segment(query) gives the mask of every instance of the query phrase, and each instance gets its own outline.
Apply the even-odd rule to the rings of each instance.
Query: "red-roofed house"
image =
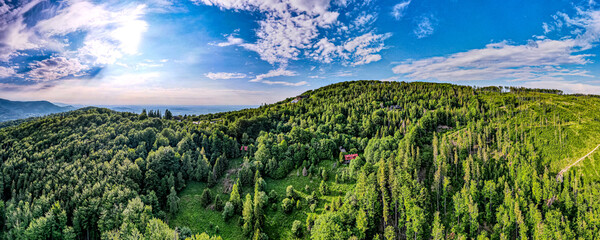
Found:
[[[248,146],[241,146],[240,150],[243,151],[248,151]]]
[[[349,155],[344,155],[344,157],[345,161],[342,163],[347,164],[352,160],[358,157],[358,154],[347,154]]]

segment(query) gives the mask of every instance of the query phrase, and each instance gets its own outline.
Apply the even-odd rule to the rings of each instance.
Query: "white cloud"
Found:
[[[567,36],[557,40],[548,39],[544,37],[537,37],[533,40],[529,40],[527,44],[517,45],[510,44],[506,41],[490,44],[481,49],[475,49],[442,57],[435,57],[418,60],[408,60],[394,67],[393,72],[412,79],[423,80],[428,79],[446,81],[473,80],[511,80],[530,81],[534,80],[547,82],[563,80],[567,76],[592,77],[589,72],[575,67],[590,63],[589,57],[594,55],[581,52],[590,49],[600,41],[600,11],[585,11],[579,10],[577,17],[573,18],[560,13],[555,16],[555,23],[543,25],[548,29],[561,28],[563,23],[566,26],[579,29],[574,36]]]
[[[14,56],[18,55],[17,51],[29,49],[36,49],[41,47],[43,43],[35,33],[36,32],[30,30],[24,22],[24,14],[37,5],[41,0],[36,0],[34,1],[30,1],[25,3],[21,6],[11,9],[4,1],[0,1],[0,11],[1,15],[0,20],[0,61],[7,61]]]
[[[572,81],[568,81],[560,80],[554,81],[550,80],[548,81],[537,81],[527,82],[523,84],[523,86],[533,88],[541,88],[545,89],[550,88],[563,90],[566,93],[571,93],[592,94],[596,94],[600,93],[600,86],[583,83]]]
[[[263,80],[260,82],[271,85],[276,85],[293,86],[303,86],[308,84],[308,82],[304,81],[302,81],[294,83],[287,82],[281,81],[275,81]]]
[[[313,45],[314,50],[309,56],[318,61],[325,63],[331,63],[334,59],[341,58],[344,65],[355,66],[362,65],[381,60],[381,55],[377,54],[386,47],[384,45],[384,40],[392,36],[390,33],[384,34],[375,34],[371,32],[349,39],[340,45],[336,45],[325,38],[321,39],[320,41]]]
[[[362,13],[353,21],[354,28],[359,28],[372,23],[377,20],[377,16],[376,14],[372,14]]]
[[[271,70],[265,74],[261,74],[256,76],[254,79],[250,80],[250,82],[262,82],[264,79],[269,78],[283,76],[295,76],[299,75],[297,73],[293,71],[287,70],[284,68],[277,68],[279,69]]]
[[[205,76],[212,80],[223,79],[234,79],[245,78],[248,76],[245,74],[241,73],[237,73],[219,72],[215,73],[211,72],[207,73],[206,72]]]
[[[54,57],[40,61],[33,62],[29,64],[31,69],[27,74],[28,78],[37,81],[50,81],[59,79],[64,77],[71,76],[82,76],[78,74],[83,71],[88,69],[88,67],[81,64],[78,60],[74,59],[69,59],[62,57]]]
[[[48,19],[42,20],[35,25],[35,29],[40,33],[47,38],[58,37],[77,31],[85,31],[86,33],[83,43],[83,47],[79,48],[78,53],[72,53],[71,55],[91,64],[112,64],[125,55],[132,55],[137,54],[138,48],[142,38],[142,34],[148,29],[148,25],[145,21],[141,19],[145,13],[146,5],[130,6],[112,11],[108,9],[106,5],[96,5],[92,3],[84,1],[72,1],[67,3],[67,6],[59,10],[56,15]]]
[[[428,36],[434,33],[434,20],[432,16],[429,17],[425,16],[420,19],[420,20],[416,27],[413,31],[417,38],[423,38]]]
[[[22,51],[30,50],[54,53],[51,58],[34,62],[29,64],[30,71],[18,77],[36,81],[46,81],[59,79],[69,76],[79,76],[81,71],[87,70],[92,66],[112,64],[124,56],[138,54],[138,48],[142,38],[142,33],[147,30],[148,24],[141,19],[145,13],[145,5],[134,5],[130,4],[123,7],[115,8],[110,7],[106,4],[96,4],[86,1],[73,0],[65,1],[54,8],[45,8],[43,11],[46,17],[34,24],[25,24],[25,14],[42,1],[35,0],[23,2],[12,9],[6,5],[4,1],[0,1],[0,11],[2,15],[0,22],[0,61],[10,61],[14,56],[23,55]],[[69,41],[67,35],[76,32],[84,34],[81,48],[74,49],[73,43]]]
[[[233,35],[228,35],[227,37],[227,41],[225,42],[221,42],[216,44],[217,46],[222,47],[230,46],[235,45],[239,45],[243,43],[244,43],[243,39],[234,37]]]
[[[252,11],[273,12],[277,12],[281,13],[287,11],[291,11],[313,15],[325,14],[330,5],[329,0],[253,0],[249,1],[243,0],[190,0],[197,5],[202,4],[210,6],[217,6],[224,9],[230,9]]]
[[[343,47],[341,46],[337,46],[331,42],[329,40],[326,36],[325,38],[320,39],[317,43],[313,45],[314,51],[310,53],[310,55],[314,60],[319,61],[325,63],[330,63],[341,53],[339,52],[343,52]]]
[[[354,36],[370,31],[369,25],[373,24],[377,18],[376,14],[363,11],[352,21],[350,27],[338,20],[339,12],[332,10],[330,0],[254,0],[250,1],[234,0],[193,0],[194,3],[218,7],[222,9],[232,10],[255,11],[261,12],[263,19],[258,20],[259,28],[255,31],[257,39],[255,43],[245,43],[243,39],[237,38],[229,35],[226,42],[219,43],[218,46],[226,46],[239,45],[251,51],[258,53],[261,59],[279,67],[285,67],[290,61],[307,58],[324,63],[330,63],[338,59],[343,59],[349,65],[360,65],[380,60],[381,56],[372,50],[383,49],[383,40],[388,37],[379,38],[388,34],[376,34],[370,33],[374,38],[368,47],[348,49],[342,45],[360,38],[363,36]],[[336,1],[333,6],[345,6],[349,1]],[[370,5],[370,1],[356,2],[362,6]],[[331,34],[326,33],[335,26],[335,30]],[[348,32],[351,28],[357,31]],[[335,34],[339,36],[328,36]]]
[[[405,0],[407,1],[403,1],[395,5],[394,6],[391,13],[394,18],[398,20],[400,20],[404,15],[406,10],[411,2],[411,0]]]
[[[12,67],[6,67],[0,66],[0,78],[5,78],[12,77],[16,75],[16,72],[14,68]]]
[[[272,70],[264,74],[257,75],[254,79],[250,80],[250,82],[258,82],[267,84],[272,85],[296,86],[301,86],[306,85],[309,83],[305,81],[295,82],[296,83],[282,81],[278,81],[264,80],[268,78],[278,77],[282,77],[297,76],[298,74],[299,73],[292,71],[284,69],[286,68],[281,67],[280,68]]]
[[[352,72],[348,71],[342,71],[335,74],[336,77],[347,77],[355,75]]]
[[[286,64],[291,60],[297,60],[302,51],[311,47],[314,40],[318,38],[319,34],[318,25],[327,26],[329,20],[323,20],[323,14],[315,17],[304,14],[294,16],[289,12],[275,14],[269,12],[266,19],[259,22],[260,27],[256,32],[258,39],[256,43],[249,43],[241,45],[248,49],[256,52],[260,55],[262,59],[272,64],[278,63],[281,64]]]
[[[576,45],[575,39],[557,40],[544,39],[534,41],[535,45],[531,43],[523,45],[511,45],[506,42],[488,44],[484,49],[476,49],[451,55],[446,57],[436,57],[413,61],[407,61],[393,68],[394,73],[401,74],[413,79],[435,79],[444,81],[469,80],[489,80],[506,78],[523,80],[530,79],[538,79],[544,77],[556,78],[562,75],[569,75],[586,76],[587,72],[580,70],[568,70],[560,67],[561,65],[574,64],[579,65],[588,63],[589,54],[574,54]]]
[[[377,54],[385,48],[383,41],[392,36],[390,33],[386,34],[379,34],[367,33],[357,37],[350,40],[343,45],[343,48],[346,52],[342,55],[347,59],[353,59],[355,60],[349,64],[353,66],[362,65],[381,60],[381,55]]]

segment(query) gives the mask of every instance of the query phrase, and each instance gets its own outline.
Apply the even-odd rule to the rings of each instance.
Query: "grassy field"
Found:
[[[319,163],[318,167],[330,170],[327,183],[331,193],[327,196],[320,196],[318,205],[314,213],[311,213],[309,206],[305,201],[305,197],[314,191],[318,192],[318,188],[321,181],[321,176],[305,177],[301,175],[301,168],[291,172],[288,177],[279,180],[266,178],[266,192],[268,193],[273,190],[277,191],[278,199],[273,205],[267,206],[265,212],[267,217],[265,222],[264,231],[268,234],[271,239],[293,239],[291,232],[291,228],[294,220],[300,220],[304,225],[308,214],[318,214],[322,212],[326,204],[331,202],[335,197],[342,197],[345,192],[351,188],[355,184],[335,184],[335,174],[347,166],[339,166],[334,169],[334,165],[335,161],[323,161]],[[206,232],[210,234],[217,234],[214,227],[218,225],[219,233],[224,239],[247,239],[242,235],[242,230],[238,222],[240,217],[236,216],[225,223],[220,212],[204,208],[200,205],[200,197],[205,188],[207,187],[205,183],[192,182],[179,194],[180,200],[180,210],[175,216],[171,216],[169,223],[171,227],[178,227],[186,226],[196,233]],[[302,205],[301,209],[294,209],[291,213],[287,214],[281,210],[281,202],[285,197],[286,189],[289,185],[293,186],[298,196],[295,200],[300,200]],[[223,185],[219,183],[211,189],[212,192],[221,194],[221,198],[225,201],[229,199],[229,194],[222,194],[223,190]],[[253,187],[246,187],[242,189],[243,193],[242,197],[253,191]],[[241,159],[235,159],[230,167],[236,167],[241,163]],[[308,234],[304,234],[304,238],[308,239]]]
[[[211,235],[217,234],[221,235],[224,239],[243,239],[241,228],[237,225],[238,217],[234,217],[227,222],[225,222],[220,212],[204,208],[200,204],[200,197],[203,191],[206,187],[205,183],[192,182],[179,194],[180,200],[180,208],[178,214],[169,220],[169,225],[172,227],[178,227],[187,226],[195,233],[199,233],[206,232]],[[229,195],[222,194],[222,199],[229,199]],[[219,232],[214,231],[218,225]],[[215,187],[212,192],[215,193],[217,187]]]
[[[580,162],[569,170],[569,172],[573,173],[581,171],[583,172],[583,174],[588,181],[600,181],[600,150],[598,150],[592,154],[588,157]]]
[[[241,229],[238,225],[238,217],[234,217],[225,223],[220,211],[215,211],[201,206],[200,201],[200,196],[206,187],[206,183],[190,182],[183,191],[179,193],[180,200],[179,211],[175,216],[171,216],[169,220],[169,224],[172,228],[187,226],[195,233],[200,233],[205,232],[211,235],[219,234],[224,239],[243,239]],[[223,176],[215,186],[211,188],[214,198],[218,193],[223,201],[229,200],[229,194],[224,194],[222,181],[228,176]],[[242,158],[231,159],[229,163],[231,168],[238,167],[242,162]],[[235,176],[229,176],[230,180]]]

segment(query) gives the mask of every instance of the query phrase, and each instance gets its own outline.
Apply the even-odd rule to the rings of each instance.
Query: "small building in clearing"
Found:
[[[344,155],[344,160],[343,164],[349,164],[351,160],[356,159],[358,156],[358,154],[346,154],[348,155]]]

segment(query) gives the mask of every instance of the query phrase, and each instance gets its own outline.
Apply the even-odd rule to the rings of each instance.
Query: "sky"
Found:
[[[303,92],[341,81],[361,80],[445,82],[473,86],[517,86],[560,89],[568,93],[600,94],[600,63],[598,54],[600,41],[600,4],[594,1],[538,0],[312,0],[148,0],[144,1],[40,0],[0,0],[0,98],[15,100],[43,100],[71,104],[99,105],[138,104],[169,105],[253,105],[276,102]]]

